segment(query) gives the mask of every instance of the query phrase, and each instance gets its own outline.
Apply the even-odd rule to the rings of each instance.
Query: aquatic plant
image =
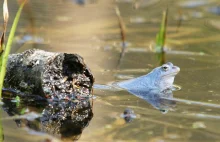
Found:
[[[120,32],[122,43],[122,48],[119,58],[117,65],[117,67],[118,69],[121,63],[121,61],[125,53],[126,46],[125,37],[126,39],[126,35],[125,28],[126,30],[124,22],[122,18],[119,10],[117,6],[115,9],[116,14],[118,18],[119,28],[120,28]]]
[[[157,35],[156,36],[156,50],[157,52],[161,52],[163,49],[165,42],[166,38],[166,34],[167,20],[167,16],[168,10],[167,10],[163,12],[162,23],[161,21],[160,29]]]
[[[4,0],[3,8],[4,24],[4,31],[1,38],[0,56],[0,90],[2,90],[3,85],[4,81],[4,76],[5,78],[7,64],[8,58],[8,56],[10,52],[12,44],[14,37],[15,32],[17,27],[20,16],[25,3],[26,3],[26,0],[21,4],[17,12],[15,17],[10,31],[8,40],[6,46],[5,46],[4,42],[6,29],[7,25],[7,22],[9,17],[7,5],[7,0]],[[0,91],[0,97],[1,99],[2,92],[3,91]]]
[[[164,44],[165,46],[166,35],[167,19],[168,9],[165,9],[167,10],[163,12],[162,23],[161,21],[160,29],[157,35],[156,36],[156,44],[155,49],[158,55],[158,58],[160,62],[160,66],[161,65],[165,63]]]
[[[115,9],[117,17],[118,17],[118,19],[120,31],[122,43],[123,48],[125,45],[125,26],[124,22],[122,18],[119,10],[117,6]]]
[[[22,10],[26,1],[26,0],[21,4],[13,22],[13,24],[9,34],[9,37],[5,48],[5,37],[9,15],[7,3],[7,0],[4,0],[3,5],[3,17],[4,21],[3,28],[3,32],[0,39],[1,40],[0,43],[0,103],[2,100],[1,101],[2,95],[2,89],[4,81],[4,76],[5,78],[7,64],[8,58],[14,37],[14,36],[18,23],[21,13]],[[3,133],[2,122],[0,122],[0,141],[3,141]],[[1,115],[0,117],[1,119]]]

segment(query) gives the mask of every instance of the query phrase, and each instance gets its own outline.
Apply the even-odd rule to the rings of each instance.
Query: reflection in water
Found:
[[[26,119],[18,118],[20,119],[15,119],[15,121],[18,127],[27,127],[32,129],[36,131],[45,132],[58,137],[61,137],[62,140],[75,140],[79,139],[84,128],[88,126],[91,119],[92,119],[93,115],[91,104],[89,99],[82,99],[78,100],[69,100],[71,101],[64,100],[60,100],[58,101],[54,100],[52,101],[48,100],[48,103],[39,103],[39,102],[35,100],[36,101],[29,102],[28,109],[36,111],[37,110],[42,114],[40,117],[34,120],[25,118]],[[12,99],[6,99],[6,98],[2,100],[4,101],[3,109],[11,116],[21,115],[22,111],[27,108],[27,100],[21,101],[20,105],[19,106],[14,102],[10,100]],[[38,110],[41,108],[42,112]],[[15,94],[10,94],[13,95]]]
[[[146,92],[149,94],[145,94],[145,92],[143,92],[143,96],[144,94],[145,96],[143,99],[147,101],[149,103],[154,107],[159,110],[163,113],[167,113],[168,111],[173,109],[175,107],[176,103],[176,102],[172,100],[173,98],[172,90],[170,89],[162,92],[154,92],[156,91]],[[170,100],[167,100],[168,99]]]
[[[157,90],[153,90],[139,91],[129,91],[129,92],[138,97],[145,100],[149,103],[155,108],[159,110],[163,113],[167,113],[169,110],[173,110],[174,106],[175,108],[176,103],[173,99],[173,96],[172,89],[168,89],[166,90],[165,90],[161,92]]]
[[[132,92],[131,93],[136,96],[143,99],[153,106],[155,108],[162,112],[164,114],[168,112],[169,110],[173,110],[173,109],[176,105],[176,101],[173,100],[173,96],[172,89],[167,89],[166,91],[160,92],[156,90],[152,90],[140,91],[138,93]],[[126,108],[121,116],[121,117],[125,119],[126,122],[131,122],[136,116],[133,110],[129,108]]]

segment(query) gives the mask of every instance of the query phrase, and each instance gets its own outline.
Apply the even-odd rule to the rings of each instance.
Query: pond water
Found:
[[[137,77],[146,74],[156,67],[161,65],[154,50],[156,35],[159,30],[162,17],[162,13],[168,6],[168,15],[167,32],[165,48],[166,49],[165,58],[166,62],[171,62],[180,67],[181,71],[175,78],[175,84],[181,86],[181,90],[172,92],[176,105],[171,107],[168,112],[164,113],[155,108],[152,104],[131,94],[126,91],[121,91],[94,89],[93,112],[93,117],[90,121],[88,126],[83,129],[81,134],[73,138],[83,142],[86,141],[147,141],[151,142],[172,141],[185,141],[189,142],[200,141],[220,141],[220,114],[219,110],[220,102],[220,79],[219,75],[220,69],[220,16],[220,2],[216,0],[138,0],[51,0],[44,1],[40,0],[36,1],[32,0],[26,6],[22,14],[12,51],[12,53],[21,52],[27,49],[34,48],[43,49],[49,51],[58,52],[77,53],[81,55],[92,71],[96,79],[95,84],[101,84],[106,85],[114,82]],[[33,141],[50,140],[52,136],[47,134],[34,132],[34,135],[30,130],[18,128],[14,120],[9,119],[2,120],[4,137],[5,141]],[[120,11],[123,20],[126,27],[126,34],[125,38],[127,47],[119,65],[118,62],[122,48],[120,30],[115,10],[116,5]],[[10,20],[9,27],[16,12],[18,7],[16,1],[9,1]],[[123,117],[124,110],[132,110],[132,120],[127,124]],[[8,118],[8,114],[2,111],[3,118]],[[36,108],[31,108],[34,110],[41,111]]]

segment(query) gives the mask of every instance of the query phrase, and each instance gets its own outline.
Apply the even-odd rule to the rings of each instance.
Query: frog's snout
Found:
[[[175,71],[177,74],[180,70],[180,68],[176,66],[173,66],[172,69],[175,70]]]

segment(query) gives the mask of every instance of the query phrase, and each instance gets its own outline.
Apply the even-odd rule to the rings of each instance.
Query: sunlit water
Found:
[[[139,98],[123,90],[119,91],[102,89],[94,89],[93,111],[94,115],[88,126],[83,131],[78,141],[148,141],[152,142],[163,141],[220,141],[220,115],[219,111],[220,99],[219,79],[220,65],[219,35],[220,29],[219,9],[219,4],[218,0],[165,0],[139,0],[135,2],[128,0],[106,1],[86,0],[84,5],[83,1],[65,0],[50,0],[46,1],[39,0],[35,1],[30,1],[29,5],[24,9],[20,22],[12,52],[20,52],[30,48],[37,48],[52,51],[60,52],[77,53],[84,57],[85,61],[91,69],[96,79],[96,84],[100,84],[107,85],[113,82],[133,78],[145,74],[160,65],[154,50],[156,34],[158,32],[163,11],[169,7],[166,46],[166,60],[173,63],[182,69],[175,79],[175,84],[181,86],[181,90],[173,92],[173,100],[177,103],[168,112],[164,113],[160,111],[146,101]],[[13,120],[7,119],[3,119],[3,130],[5,141],[35,141],[51,139],[51,135],[38,133],[34,133],[30,130],[18,128]],[[115,13],[115,6],[118,6],[123,20],[126,26],[126,38],[127,46],[125,54],[121,61],[119,68],[117,66],[121,49],[120,31],[117,17]],[[17,8],[17,4],[12,1],[9,2],[10,18],[10,25]],[[129,108],[134,111],[132,113],[133,120],[128,123],[124,120],[125,116],[124,111]],[[3,111],[2,118],[8,118],[8,114]]]

